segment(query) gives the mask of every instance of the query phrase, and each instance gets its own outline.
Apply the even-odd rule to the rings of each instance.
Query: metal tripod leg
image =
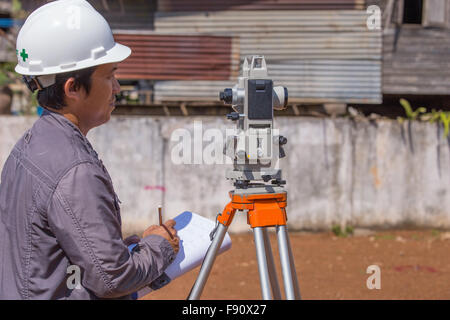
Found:
[[[272,300],[271,289],[269,271],[266,254],[264,239],[264,230],[262,226],[253,228],[257,258],[260,280],[262,296],[263,300]]]
[[[287,300],[293,300],[300,296],[298,283],[296,275],[292,274],[296,272],[292,258],[292,254],[287,233],[287,229],[285,225],[277,226],[276,229],[278,240],[278,244],[284,285],[286,297]]]
[[[291,247],[289,236],[287,236],[288,244],[289,257],[291,264],[291,270],[293,270],[292,275],[292,279],[294,286],[295,299],[298,300],[302,299],[301,298],[299,285],[297,275],[295,266],[294,261],[294,259]]]
[[[219,223],[212,242],[209,247],[201,267],[199,274],[193,287],[188,297],[188,300],[195,300],[199,299],[201,294],[203,290],[213,265],[219,249],[223,241],[225,235],[227,231],[228,227],[224,226],[223,224]]]
[[[272,291],[273,296],[275,300],[281,300],[281,291],[278,283],[274,261],[270,241],[268,234],[267,228],[263,228],[263,234],[265,251],[268,265],[269,277],[271,285]]]

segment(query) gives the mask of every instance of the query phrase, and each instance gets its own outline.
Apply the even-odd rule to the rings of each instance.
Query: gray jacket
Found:
[[[130,254],[122,239],[119,200],[115,193],[110,176],[90,144],[77,127],[61,115],[45,110],[43,114],[15,145],[3,168],[0,186],[0,299],[73,299],[128,298],[131,293],[164,276],[163,272],[176,256],[168,240],[153,234],[140,240],[137,251]],[[81,288],[73,288],[76,280],[76,269],[80,270]]]

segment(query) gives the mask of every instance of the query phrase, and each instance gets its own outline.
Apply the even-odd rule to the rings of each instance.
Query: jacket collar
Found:
[[[89,153],[93,155],[99,161],[98,154],[94,149],[88,139],[83,134],[78,127],[65,117],[63,115],[53,111],[43,108],[43,112],[42,113],[41,118],[46,117],[50,117],[55,120],[64,128],[68,128],[72,129],[75,134],[83,143],[86,147]]]

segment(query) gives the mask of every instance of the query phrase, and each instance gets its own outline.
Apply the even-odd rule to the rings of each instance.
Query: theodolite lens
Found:
[[[227,88],[222,92],[220,92],[219,96],[221,101],[224,101],[224,103],[231,104],[232,104],[233,97],[233,93],[231,88]]]

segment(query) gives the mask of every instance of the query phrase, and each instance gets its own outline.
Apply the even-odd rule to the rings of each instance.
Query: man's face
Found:
[[[91,88],[89,94],[84,96],[81,102],[84,116],[83,122],[91,128],[98,126],[109,121],[111,113],[115,107],[115,95],[120,92],[120,86],[116,78],[114,73],[117,68],[118,63],[111,63],[109,64],[99,65],[91,76]]]

